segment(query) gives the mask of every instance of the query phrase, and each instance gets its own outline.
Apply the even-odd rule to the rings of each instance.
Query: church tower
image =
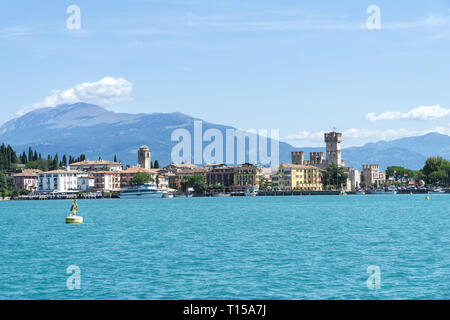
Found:
[[[138,163],[140,167],[146,169],[150,169],[151,167],[151,153],[148,147],[149,146],[144,145],[140,147],[138,151]]]

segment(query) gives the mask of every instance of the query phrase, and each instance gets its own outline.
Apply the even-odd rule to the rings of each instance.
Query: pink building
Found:
[[[17,189],[22,190],[26,190],[33,191],[37,189],[38,174],[42,171],[39,170],[25,169],[23,172],[15,174],[14,175],[15,184]]]

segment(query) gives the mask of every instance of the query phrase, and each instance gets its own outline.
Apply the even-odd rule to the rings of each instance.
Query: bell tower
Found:
[[[151,169],[151,153],[148,147],[149,146],[144,145],[140,147],[138,151],[138,163],[141,168],[147,169]]]

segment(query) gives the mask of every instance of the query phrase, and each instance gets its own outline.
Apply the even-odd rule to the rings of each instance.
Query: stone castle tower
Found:
[[[310,152],[310,159],[309,164],[312,165],[319,165],[319,166],[324,164],[324,156],[323,152]]]
[[[325,133],[324,135],[326,146],[326,159],[327,165],[331,164],[342,165],[341,152],[342,133],[337,133],[339,132],[331,131],[333,132]]]
[[[141,168],[150,169],[151,167],[151,153],[148,146],[144,145],[140,147],[138,151],[138,163]]]
[[[291,160],[292,164],[299,165],[303,165],[305,161],[304,160],[304,151],[294,151],[292,152],[291,153]]]

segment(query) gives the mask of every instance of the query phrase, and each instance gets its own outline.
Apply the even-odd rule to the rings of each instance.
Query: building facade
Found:
[[[386,177],[384,172],[380,172],[379,165],[377,164],[371,164],[369,165],[363,165],[362,168],[361,181],[365,184],[366,188],[369,188],[373,186],[378,187],[379,187],[386,181]]]
[[[88,175],[79,175],[77,179],[77,187],[80,192],[89,192],[94,189],[95,185],[95,180],[94,176]]]
[[[208,171],[206,173],[206,184],[210,186],[215,185],[219,185],[219,184],[225,187],[228,187],[233,185],[234,181],[234,171],[233,167],[225,166],[221,165],[223,166],[215,166]]]
[[[122,169],[122,164],[120,163],[103,160],[91,161],[87,160],[79,162],[73,163],[68,166],[68,170],[76,170],[88,172],[93,171],[121,171]]]
[[[255,165],[249,163],[245,163],[240,166],[233,167],[234,173],[234,186],[259,186],[260,182],[261,174],[261,168]]]
[[[173,164],[173,163],[159,170],[159,173],[166,176],[168,179],[170,188],[179,190],[181,187],[181,182],[188,179],[194,175],[202,175],[206,178],[206,173],[209,171],[205,168],[188,163],[189,164]]]
[[[65,170],[54,170],[52,171],[44,172],[39,174],[38,179],[38,192],[45,193],[67,193],[78,192],[78,181],[77,183],[78,175],[82,172],[74,170],[67,171]]]
[[[349,186],[351,187],[347,189],[350,191],[355,191],[361,188],[361,173],[360,171],[353,168],[354,167],[349,167],[348,170],[348,178],[347,187]]]
[[[120,180],[121,176],[119,171],[93,171],[89,174],[94,177],[94,190],[101,192],[116,192],[121,190]]]
[[[138,165],[142,168],[147,169],[151,169],[151,153],[149,147],[145,145],[144,145],[140,147],[138,151]]]
[[[318,191],[323,190],[323,186],[321,180],[321,176],[320,169],[316,167],[307,165],[287,164],[281,164],[275,180],[276,182],[275,188],[282,190],[301,190]]]
[[[127,169],[120,172],[120,181],[121,187],[125,187],[131,185],[131,182],[134,176],[139,173],[143,173],[148,174],[155,182],[157,177],[158,171],[153,169],[147,169],[142,167],[136,166],[135,167],[131,167]]]
[[[37,190],[38,186],[38,174],[42,173],[42,171],[38,170],[37,170],[26,169],[21,172],[13,175],[16,187],[19,190],[24,190],[33,191]]]

